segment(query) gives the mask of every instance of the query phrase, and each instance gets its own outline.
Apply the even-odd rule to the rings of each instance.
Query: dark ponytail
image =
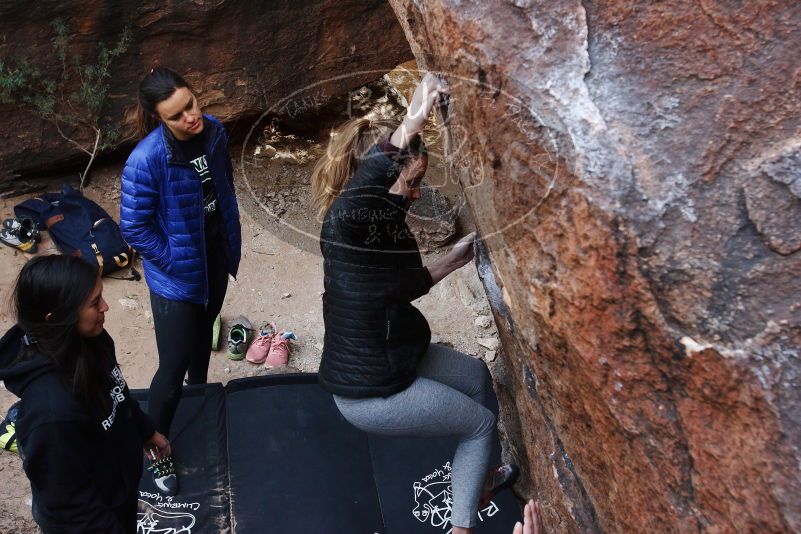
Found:
[[[96,339],[80,337],[77,328],[80,312],[98,281],[97,270],[83,260],[69,256],[54,255],[35,257],[24,265],[16,281],[13,298],[18,324],[35,342],[20,355],[24,359],[31,357],[37,352],[53,360],[65,381],[71,388],[75,397],[88,405],[107,407],[110,401],[106,393],[109,382],[108,369],[113,356],[97,349]]]
[[[151,131],[159,125],[156,110],[156,105],[170,97],[179,88],[191,89],[187,82],[176,72],[166,67],[154,67],[150,72],[140,83],[138,93],[137,120],[137,131],[140,139],[145,137]]]

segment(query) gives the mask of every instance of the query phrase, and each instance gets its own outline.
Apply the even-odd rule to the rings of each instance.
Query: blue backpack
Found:
[[[59,193],[47,193],[16,205],[14,209],[17,219],[31,218],[41,230],[47,230],[62,254],[80,257],[97,268],[102,276],[126,267],[131,267],[131,279],[140,280],[139,273],[133,268],[134,252],[123,238],[118,224],[99,205],[83,196],[80,192],[65,184]]]

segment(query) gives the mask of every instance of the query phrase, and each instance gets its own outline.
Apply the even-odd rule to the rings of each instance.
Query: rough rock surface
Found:
[[[430,0],[390,0],[421,67],[444,71],[453,88],[448,135],[452,172],[458,175],[485,243],[477,262],[502,339],[501,355],[508,372],[499,377],[507,452],[525,466],[522,494],[542,499],[547,532],[785,532],[801,530],[801,297],[801,67],[801,3],[758,0],[752,1],[580,2],[576,0]]]
[[[197,0],[190,2],[87,2],[46,0],[42,2],[3,2],[0,6],[0,59],[13,63],[26,59],[40,68],[46,77],[54,77],[62,65],[52,50],[50,22],[61,17],[72,31],[73,48],[70,52],[93,58],[99,41],[110,43],[116,41],[125,24],[131,23],[134,43],[112,68],[109,114],[122,121],[121,133],[124,138],[134,139],[135,101],[139,80],[156,64],[167,65],[182,73],[195,90],[204,109],[230,125],[242,117],[270,110],[291,116],[379,77],[412,55],[390,7],[382,0],[317,0],[258,2],[239,0],[220,2]],[[0,104],[0,182],[10,174],[48,168],[80,154],[58,135],[52,126],[29,113]],[[297,99],[291,96],[304,88]]]
[[[431,251],[443,246],[449,242],[456,233],[458,211],[443,193],[431,187],[423,187],[421,198],[414,202],[409,209],[406,220],[419,245],[420,251]]]

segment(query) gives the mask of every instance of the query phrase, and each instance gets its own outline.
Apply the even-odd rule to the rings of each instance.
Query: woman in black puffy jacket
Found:
[[[472,260],[474,233],[459,241],[450,253],[426,267],[422,263],[417,244],[405,221],[406,209],[421,196],[420,184],[429,162],[419,134],[435,102],[447,90],[435,76],[428,74],[417,88],[403,123],[362,118],[351,120],[333,133],[326,153],[318,163],[312,176],[313,202],[324,216],[320,242],[324,260],[325,291],[323,302],[325,341],[319,375],[321,385],[332,394],[343,416],[355,426],[369,433],[403,436],[457,437],[459,443],[453,461],[453,498],[451,522],[455,534],[473,533],[480,501],[514,482],[518,468],[506,465],[488,472],[488,463],[495,430],[495,415],[486,406],[492,385],[489,373],[483,361],[441,345],[430,344],[430,330],[426,319],[410,302],[427,293],[434,284]]]

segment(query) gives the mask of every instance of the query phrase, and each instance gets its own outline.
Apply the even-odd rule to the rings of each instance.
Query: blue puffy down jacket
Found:
[[[127,160],[122,176],[120,226],[125,239],[143,257],[146,281],[153,292],[167,299],[205,305],[208,297],[208,285],[206,267],[206,250],[201,182],[191,165],[183,159],[171,132],[162,125],[150,132],[136,147]],[[211,116],[204,115],[204,129],[202,133],[221,218],[221,242],[208,245],[225,247],[226,265],[229,273],[236,276],[241,254],[241,231],[238,207],[233,184],[233,171],[229,153],[227,135],[221,123]]]

